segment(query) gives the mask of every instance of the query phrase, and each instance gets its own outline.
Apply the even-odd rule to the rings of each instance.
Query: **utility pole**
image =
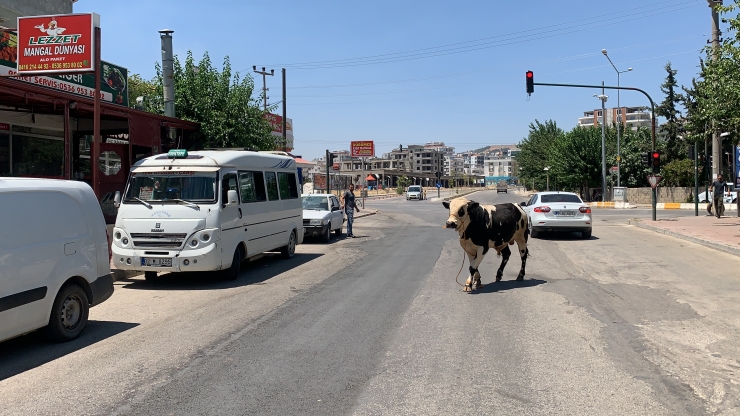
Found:
[[[283,114],[282,119],[282,128],[283,146],[283,150],[287,152],[288,151],[287,142],[287,132],[286,125],[287,121],[286,106],[286,72],[285,68],[282,68],[282,110]]]
[[[266,86],[266,76],[274,76],[274,69],[272,69],[268,73],[265,68],[265,67],[260,68],[263,70],[259,71],[258,71],[256,66],[253,66],[253,70],[254,72],[262,75],[263,79],[263,90],[264,104],[263,111],[267,113],[267,103],[268,99],[267,92],[269,90]]]
[[[602,104],[601,133],[602,132],[601,160],[602,164],[602,202],[605,202],[606,198],[606,173],[605,150],[605,132],[606,118],[605,103],[608,98],[605,94],[604,86],[604,82],[602,80],[602,94],[595,97],[601,100]]]
[[[719,27],[719,17],[715,6],[722,5],[722,0],[707,0],[712,13],[712,38],[711,42],[713,51],[712,56],[713,61],[719,59],[719,53],[720,37],[721,33]],[[722,171],[722,165],[721,150],[722,148],[721,137],[718,135],[714,120],[712,120],[712,176],[711,181],[715,180]]]

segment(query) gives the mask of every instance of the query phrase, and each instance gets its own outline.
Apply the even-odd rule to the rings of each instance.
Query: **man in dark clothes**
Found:
[[[352,228],[354,216],[354,212],[355,208],[359,213],[360,209],[357,207],[355,200],[354,189],[354,185],[350,184],[349,189],[342,197],[342,203],[347,216],[347,236],[351,238],[355,238]]]
[[[723,207],[723,197],[726,189],[728,197],[730,194],[729,187],[725,181],[724,182],[723,175],[719,174],[716,181],[712,182],[713,198],[713,203],[716,217],[720,219],[721,214],[724,209],[720,209],[720,203]]]

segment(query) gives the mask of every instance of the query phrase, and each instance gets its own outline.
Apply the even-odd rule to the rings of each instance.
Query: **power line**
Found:
[[[696,2],[692,0],[657,9],[653,9],[624,16],[611,17],[568,27],[542,31],[547,28],[594,19],[593,17],[572,22],[547,26],[540,28],[500,35],[475,41],[470,41],[462,43],[473,43],[478,42],[478,44],[461,47],[451,48],[447,46],[437,47],[435,51],[416,53],[412,51],[392,54],[378,55],[371,57],[357,58],[309,63],[285,65],[294,69],[318,69],[337,68],[366,65],[388,63],[428,58],[492,48],[537,40],[547,37],[556,36],[592,29],[591,25],[599,23],[600,27],[622,23],[686,9],[696,6]],[[506,38],[499,41],[479,43],[483,40],[493,39],[495,38]],[[518,34],[541,31],[532,35],[513,36]],[[679,8],[675,6],[689,4],[690,6]],[[642,16],[635,16],[635,14],[646,14]],[[572,28],[582,27],[580,30]],[[626,10],[619,13],[623,13],[630,10]]]

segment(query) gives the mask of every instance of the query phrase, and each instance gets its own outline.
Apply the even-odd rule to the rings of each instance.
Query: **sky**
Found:
[[[255,76],[256,87],[262,88],[262,76],[252,73],[252,65],[276,70],[274,77],[267,77],[269,103],[281,101],[280,70],[286,68],[287,115],[294,121],[295,153],[309,159],[323,156],[326,150],[346,150],[353,140],[374,140],[377,156],[403,145],[442,141],[461,152],[493,144],[517,143],[528,134],[530,122],[552,119],[564,130],[572,129],[584,112],[601,106],[596,90],[537,86],[530,98],[525,91],[525,71],[534,70],[534,82],[617,85],[617,74],[601,51],[605,48],[618,70],[634,69],[619,76],[621,85],[641,88],[650,94],[657,104],[664,98],[659,88],[666,75],[664,65],[670,60],[680,84],[689,85],[698,71],[699,59],[711,32],[711,13],[705,0],[623,0],[616,2],[573,0],[486,1],[376,0],[369,2],[284,0],[278,3],[249,1],[134,0],[120,1],[79,0],[74,6],[74,12],[95,12],[101,15],[102,59],[123,66],[146,78],[154,77],[154,64],[161,59],[158,29],[172,29],[175,53],[182,59],[191,50],[197,60],[207,51],[214,63],[220,64],[227,55],[234,69]],[[621,106],[650,105],[642,93],[620,92]],[[608,107],[617,105],[617,92],[608,90]]]

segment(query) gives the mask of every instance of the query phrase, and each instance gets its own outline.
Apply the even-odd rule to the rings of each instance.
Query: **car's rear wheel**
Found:
[[[530,232],[531,237],[534,238],[538,238],[540,236],[540,232],[533,228],[532,228]]]
[[[88,320],[89,308],[89,300],[85,291],[78,284],[69,284],[62,287],[55,299],[52,308],[48,325],[45,329],[47,336],[54,341],[69,341],[77,338],[84,328]]]
[[[590,229],[587,231],[582,231],[581,234],[582,238],[585,239],[590,239],[592,235],[592,230]]]

